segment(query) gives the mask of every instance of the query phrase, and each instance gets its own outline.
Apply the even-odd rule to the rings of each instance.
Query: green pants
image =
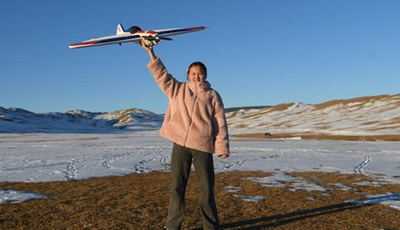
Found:
[[[214,195],[214,183],[215,185],[213,158],[212,154],[184,147],[174,143],[171,159],[171,167],[172,185],[167,222],[167,229],[176,230],[180,230],[185,214],[185,196],[186,186],[188,181],[192,163],[193,162],[197,176],[199,185],[199,204],[203,220],[204,230],[211,230],[218,229],[219,226],[217,210]]]

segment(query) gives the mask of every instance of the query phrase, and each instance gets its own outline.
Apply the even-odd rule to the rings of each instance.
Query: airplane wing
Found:
[[[117,28],[117,35],[108,36],[97,38],[95,38],[78,43],[73,44],[69,45],[69,48],[72,49],[90,47],[115,44],[120,44],[128,42],[134,42],[139,43],[142,37],[138,34],[131,34],[130,32],[126,32],[121,31],[122,26],[120,23]],[[172,36],[187,33],[199,31],[206,28],[201,26],[202,27],[179,28],[165,29],[153,30],[162,37],[167,36]]]
[[[182,34],[187,33],[194,32],[198,31],[203,30],[206,28],[202,26],[201,27],[197,27],[183,28],[167,29],[157,30],[153,30],[157,33],[162,36],[170,36]]]

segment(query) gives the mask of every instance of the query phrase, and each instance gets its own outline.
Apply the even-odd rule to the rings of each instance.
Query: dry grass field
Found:
[[[315,173],[294,173],[290,176],[309,180],[318,185],[328,188],[328,191],[310,191],[300,190],[294,191],[289,182],[286,187],[266,187],[252,181],[248,178],[261,178],[271,174],[262,172],[231,172],[216,174],[216,196],[221,225],[221,229],[276,229],[313,230],[344,229],[359,230],[400,229],[400,211],[385,205],[378,204],[372,205],[362,205],[345,202],[349,200],[364,200],[366,194],[377,194],[400,193],[400,184],[389,184],[374,187],[372,182],[360,186],[360,182],[371,182],[373,179],[357,174]],[[0,189],[6,189],[34,192],[46,194],[47,198],[33,199],[23,203],[0,205],[0,229],[33,229],[37,230],[46,229],[141,229],[164,229],[169,196],[170,174],[165,172],[154,172],[142,174],[133,174],[126,176],[114,176],[72,181],[31,183],[11,182],[0,182]],[[183,229],[198,230],[203,229],[197,202],[197,184],[194,172],[188,185],[186,207],[187,215],[185,219]],[[250,196],[263,196],[258,202],[244,200]],[[342,189],[332,184],[345,184],[349,189]]]

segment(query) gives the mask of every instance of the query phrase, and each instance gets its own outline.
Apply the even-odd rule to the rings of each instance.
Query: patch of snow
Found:
[[[293,177],[284,173],[275,173],[274,175],[266,177],[260,178],[248,178],[249,180],[253,182],[258,183],[265,187],[287,187],[292,191],[326,191],[330,189],[318,185],[307,180]]]
[[[47,198],[47,196],[42,194],[34,193],[23,191],[5,190],[1,190],[0,188],[0,204],[9,204],[22,203],[27,201],[31,199],[34,199]]]
[[[263,196],[251,196],[239,195],[235,194],[234,197],[236,197],[240,198],[245,201],[250,202],[259,202],[265,199],[267,197]]]
[[[348,186],[341,183],[333,183],[329,184],[339,188],[339,190],[345,191],[349,191],[353,189],[352,188]]]
[[[367,205],[380,204],[387,205],[390,207],[395,209],[400,210],[400,194],[398,193],[388,193],[386,194],[367,195],[366,198],[368,199],[360,200],[350,200],[346,201],[347,203],[360,204]]]

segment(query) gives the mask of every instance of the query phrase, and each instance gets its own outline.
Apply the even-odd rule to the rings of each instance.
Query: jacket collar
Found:
[[[192,92],[200,92],[209,90],[211,88],[211,84],[207,81],[203,82],[189,82],[187,83],[189,88]]]

